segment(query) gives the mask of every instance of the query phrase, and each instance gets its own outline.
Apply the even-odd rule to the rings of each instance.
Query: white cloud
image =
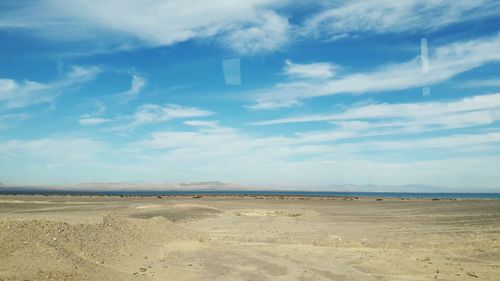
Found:
[[[0,103],[5,108],[18,108],[43,103],[49,103],[59,95],[58,91],[58,87],[50,87],[49,85],[32,81],[17,82],[11,79],[0,79]]]
[[[257,16],[252,24],[232,31],[221,37],[222,43],[243,54],[251,54],[274,51],[278,49],[288,41],[288,31],[289,27],[288,20],[273,12],[266,12]]]
[[[80,116],[79,122],[83,125],[95,125],[112,122],[113,126],[109,128],[110,131],[121,132],[129,131],[139,126],[169,121],[177,119],[184,119],[210,116],[215,114],[214,112],[194,107],[185,106],[174,104],[167,104],[163,105],[153,104],[143,104],[136,108],[133,114],[129,115],[120,116],[112,118],[106,118],[99,116],[102,114],[87,114]],[[217,126],[217,121],[190,120],[183,123],[187,125],[195,127],[202,127]]]
[[[418,0],[396,1],[387,0],[365,1],[358,0],[338,2],[332,1],[306,2],[308,6],[321,11],[313,15],[305,15],[305,22],[300,22],[303,15],[297,16],[294,11],[301,1],[263,0],[234,1],[230,0],[213,0],[208,3],[198,0],[151,0],[146,3],[129,0],[110,0],[106,1],[90,0],[41,0],[25,4],[13,5],[0,11],[0,29],[20,29],[53,40],[77,42],[84,47],[91,46],[94,53],[96,49],[129,49],[144,46],[167,46],[190,40],[201,40],[212,42],[217,42],[242,54],[252,54],[278,50],[293,37],[316,35],[326,36],[331,39],[337,39],[364,32],[410,32],[435,30],[452,24],[480,19],[490,16],[496,16],[500,13],[499,4],[493,0],[475,0],[463,1],[441,0]],[[291,24],[297,17],[299,22],[295,25]]]
[[[497,171],[499,159],[490,152],[498,150],[499,134],[495,132],[480,134],[464,134],[441,137],[424,136],[417,138],[400,138],[389,141],[354,138],[349,141],[333,142],[329,139],[319,139],[307,133],[286,137],[281,136],[263,137],[234,128],[194,122],[195,129],[160,131],[149,134],[141,141],[133,143],[108,144],[94,139],[62,136],[30,140],[0,140],[0,174],[4,180],[19,178],[20,174],[30,173],[30,180],[37,182],[59,182],[63,179],[70,182],[87,181],[128,181],[141,179],[151,181],[193,181],[218,180],[251,184],[273,184],[284,187],[309,186],[322,186],[345,183],[358,184],[399,185],[413,183],[448,186],[473,191],[475,187],[496,188],[500,176]],[[414,155],[416,149],[447,151],[445,158],[419,152],[419,160],[402,160],[386,154],[387,150],[398,151],[398,155]],[[478,156],[466,156],[457,152],[489,144],[494,145]],[[383,160],[379,157],[375,152],[383,152]],[[368,149],[372,154],[363,154]],[[339,132],[339,139],[344,138]]]
[[[285,118],[254,122],[253,125],[266,125],[292,123],[329,121],[358,120],[380,118],[404,118],[409,119],[426,118],[430,123],[432,120],[439,121],[445,117],[451,115],[459,117],[467,113],[476,112],[482,112],[491,113],[500,111],[500,93],[495,94],[491,94],[474,96],[452,101],[440,101],[413,103],[387,104],[388,103],[362,105],[349,108],[342,113],[328,114],[319,114]]]
[[[292,77],[301,78],[325,79],[333,77],[335,73],[338,66],[331,63],[319,63],[299,64],[293,63],[289,60],[285,60],[285,66],[283,70],[285,74]]]
[[[147,104],[139,107],[136,111],[134,115],[134,119],[133,123],[137,125],[138,124],[152,123],[166,121],[176,119],[188,118],[209,116],[214,114],[213,112],[192,107],[188,107],[174,104],[167,104],[163,106],[152,104]]]
[[[0,139],[0,176],[4,181],[18,183],[43,184],[64,183],[78,181],[92,181],[93,178],[100,177],[113,171],[110,165],[105,163],[110,159],[105,157],[100,158],[108,152],[113,150],[111,145],[91,138],[58,135],[49,137],[26,140],[6,140]]]
[[[442,0],[407,0],[403,1],[381,0],[370,1],[354,0],[355,1],[333,2],[324,10],[310,18],[304,25],[302,32],[308,34],[315,34],[332,38],[365,32],[385,33],[390,32],[411,32],[435,30],[456,23],[470,21],[500,14],[500,6],[498,2],[493,0],[474,0],[464,1]]]
[[[29,117],[29,115],[25,113],[14,113],[12,114],[0,114],[0,129],[5,129],[9,128],[14,124],[21,121],[27,120]]]
[[[438,148],[439,149],[446,149],[467,146],[475,146],[480,144],[495,143],[500,142],[500,133],[487,133],[485,134],[464,134],[439,137],[416,139],[401,141],[387,141],[365,142],[362,143],[363,149],[390,150],[405,150],[428,149]]]
[[[164,122],[176,119],[181,119],[201,117],[212,116],[214,112],[193,107],[184,106],[173,104],[160,105],[154,104],[145,104],[137,107],[133,115],[119,117],[112,120],[116,123],[122,123],[121,125],[117,125],[111,128],[111,131],[128,131],[140,126],[155,123]]]
[[[62,137],[51,137],[29,140],[10,140],[0,141],[0,159],[29,158],[36,160],[35,162],[40,160],[49,162],[54,161],[61,161],[63,162],[74,161],[93,160],[99,153],[105,149],[106,145],[105,143],[89,138],[79,138],[64,136]]]
[[[460,83],[460,87],[465,88],[477,88],[496,87],[500,87],[500,79],[482,79],[478,80],[471,80],[463,82]]]
[[[93,117],[79,118],[79,123],[82,125],[97,125],[112,121],[110,119]]]
[[[101,116],[106,113],[107,109],[106,107],[101,101],[97,100],[92,100],[91,103],[92,106],[95,107],[95,111],[94,111],[90,113],[81,115],[78,121],[81,125],[97,125],[113,121],[110,119],[104,118]]]
[[[398,138],[407,135],[422,134],[433,131],[445,132],[450,129],[464,128],[491,125],[500,120],[500,94],[493,94],[465,98],[457,101],[428,102],[399,104],[372,104],[350,107],[337,113],[308,115],[255,122],[253,125],[266,125],[309,122],[327,122],[333,125],[331,129],[326,129],[296,133],[297,138],[291,143],[298,144],[342,141],[363,141],[366,137],[387,136]],[[404,143],[412,143],[412,140],[405,140]],[[418,143],[414,143],[414,148],[418,148]]]
[[[101,72],[100,68],[94,66],[90,67],[86,67],[76,66],[62,79],[58,81],[49,83],[43,83],[27,80],[20,82],[10,79],[0,79],[0,105],[8,109],[27,107],[33,105],[47,103],[51,104],[54,100],[66,90],[92,79]]]
[[[456,75],[486,64],[500,61],[500,52],[496,51],[500,48],[500,35],[492,37],[457,43],[449,44],[436,48],[429,58],[430,70],[426,73],[421,73],[420,58],[416,57],[408,62],[386,65],[371,72],[350,74],[334,79],[327,79],[321,82],[300,80],[277,84],[272,88],[259,91],[256,96],[256,103],[250,106],[251,109],[270,109],[282,107],[288,107],[300,104],[302,100],[322,96],[341,94],[361,94],[386,91],[399,90],[429,85],[445,81]]]
[[[494,144],[500,141],[499,133],[453,135],[446,137],[401,138],[397,141],[368,141],[348,132],[338,132],[338,140],[343,139],[343,143],[332,143],[332,138],[321,139],[318,134],[304,133],[289,137],[261,137],[252,135],[237,129],[217,126],[208,128],[203,127],[195,131],[166,131],[154,132],[142,142],[131,145],[130,151],[149,151],[144,160],[154,162],[149,167],[170,167],[161,171],[201,180],[208,179],[221,179],[247,183],[274,183],[282,186],[302,184],[306,185],[340,183],[370,184],[375,182],[388,185],[415,183],[448,185],[472,188],[470,180],[464,180],[461,175],[481,174],[485,176],[476,186],[487,186],[493,188],[499,178],[491,167],[483,171],[480,164],[498,166],[494,158],[464,157],[458,154],[448,159],[442,159],[433,154],[428,155],[420,153],[420,160],[401,160],[385,154],[387,150],[399,150],[398,155],[413,155],[415,150],[439,149],[448,153],[463,151],[464,147],[472,148],[485,144]],[[369,149],[375,157],[370,157],[361,152]],[[383,160],[377,157],[377,152],[384,155]],[[492,146],[485,153],[496,148]],[[393,173],[398,175],[394,177],[389,176]],[[166,163],[175,163],[174,167]],[[441,181],[444,176],[447,180]]]
[[[87,80],[93,78],[103,70],[100,67],[96,66],[82,67],[84,66],[73,66],[67,75],[68,80],[67,83],[71,83],[73,81]]]
[[[11,9],[0,13],[0,28],[18,28],[36,32],[41,36],[52,39],[85,42],[91,41],[125,48],[141,45],[156,46],[166,46],[193,39],[220,38],[224,44],[241,53],[250,53],[273,50],[280,47],[286,40],[287,20],[276,13],[275,9],[282,1],[274,0],[251,0],[247,1],[217,0],[207,2],[196,0],[174,0],[168,1],[152,0],[145,3],[132,0],[112,0],[108,1],[86,0],[67,1],[63,0],[41,0],[17,9]]]
[[[146,79],[137,75],[133,75],[132,78],[131,84],[131,88],[128,90],[124,92],[120,93],[116,95],[120,102],[127,102],[137,97],[146,84]]]
[[[218,121],[210,120],[190,120],[183,122],[183,124],[194,127],[210,127],[214,128],[219,127],[219,123]]]
[[[500,134],[496,133],[467,134],[453,135],[438,137],[424,135],[417,137],[412,136],[404,138],[405,130],[393,130],[372,132],[363,126],[355,128],[343,127],[334,130],[326,129],[319,131],[310,131],[297,133],[292,136],[273,136],[261,137],[246,133],[239,129],[217,125],[201,123],[195,131],[180,131],[176,130],[153,132],[148,139],[135,145],[144,149],[179,149],[179,153],[186,153],[186,158],[189,154],[200,155],[209,155],[218,154],[239,157],[243,155],[260,155],[259,157],[268,157],[279,159],[300,155],[306,155],[325,154],[327,159],[332,153],[337,154],[350,153],[354,151],[360,151],[368,148],[381,150],[390,149],[397,149],[410,151],[416,149],[443,148],[452,150],[456,147],[496,142],[500,141]],[[365,137],[381,134],[397,136],[397,140],[369,141]],[[342,139],[342,144],[334,142]],[[398,124],[400,128],[404,126]]]
[[[81,116],[84,117],[91,117],[100,116],[106,113],[107,109],[105,105],[102,101],[98,100],[91,100],[90,103],[91,106],[95,107],[95,111],[89,114],[83,115]]]

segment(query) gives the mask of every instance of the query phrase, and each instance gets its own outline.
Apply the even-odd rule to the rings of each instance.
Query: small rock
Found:
[[[467,274],[468,275],[475,278],[479,278],[480,277],[476,275],[476,274],[468,272],[466,272]]]

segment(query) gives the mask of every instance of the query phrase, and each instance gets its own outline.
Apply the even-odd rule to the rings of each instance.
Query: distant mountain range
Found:
[[[202,182],[159,183],[123,182],[94,182],[71,184],[38,185],[0,184],[0,189],[33,190],[76,191],[176,191],[189,191],[196,190],[219,191],[226,191],[230,190],[235,191],[250,190],[261,191],[291,191],[346,192],[400,192],[431,193],[436,192],[440,193],[467,192],[499,193],[500,190],[470,187],[466,189],[451,188],[443,186],[434,186],[415,184],[391,186],[385,185],[365,185],[343,184],[320,186],[288,186],[266,185],[243,185],[235,183],[228,183],[216,181],[204,181]]]
[[[60,185],[0,185],[3,188],[28,189],[32,189],[69,190],[86,190],[91,191],[100,190],[113,191],[136,190],[148,190],[152,191],[171,190],[254,190],[258,190],[262,188],[250,186],[245,186],[237,184],[212,181],[207,182],[196,182],[190,183],[186,182],[176,183],[141,183],[119,182],[100,182],[84,183]]]

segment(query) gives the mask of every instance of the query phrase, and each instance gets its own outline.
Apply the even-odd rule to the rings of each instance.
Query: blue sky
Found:
[[[0,182],[11,184],[64,184],[84,182],[173,182],[218,181],[274,187],[318,188],[374,190],[377,185],[400,191],[500,191],[500,3],[489,0],[457,1],[435,0],[409,1],[294,1],[260,0],[239,1],[221,0],[207,1],[57,0],[21,1],[5,0],[0,2]]]

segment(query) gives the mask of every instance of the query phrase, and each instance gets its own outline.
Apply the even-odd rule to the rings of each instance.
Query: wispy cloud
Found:
[[[103,102],[102,102],[98,100],[92,100],[91,105],[96,108],[95,109],[94,111],[87,114],[82,114],[78,120],[78,122],[82,125],[97,125],[109,122],[113,120],[106,118],[101,117],[106,113],[107,109]]]
[[[318,63],[300,64],[294,63],[289,60],[285,60],[285,66],[283,70],[286,75],[297,78],[316,79],[326,79],[335,76],[336,70],[339,67],[331,63]]]
[[[174,104],[156,105],[158,104],[144,104],[137,107],[137,108],[132,115],[128,115],[117,117],[112,120],[116,125],[111,128],[112,131],[128,131],[140,126],[157,123],[171,121],[171,120],[193,118],[210,116],[215,114],[214,112],[194,107],[191,107]],[[200,120],[196,121],[185,121],[191,126],[200,126],[204,121]]]
[[[355,120],[374,119],[407,118],[433,118],[437,121],[450,114],[462,115],[468,112],[495,111],[500,110],[500,94],[481,95],[474,96],[452,101],[440,101],[413,103],[390,104],[386,103],[378,104],[370,104],[348,108],[344,112],[332,114],[318,114],[284,118],[254,122],[253,125],[265,125],[309,122],[332,121]]]
[[[145,87],[146,83],[146,79],[137,75],[133,75],[132,78],[131,85],[130,89],[124,92],[120,93],[115,96],[119,101],[120,102],[124,103],[136,98],[140,93],[143,88]]]
[[[406,137],[406,133],[414,133],[415,124],[403,125],[403,122],[396,124],[385,123],[381,126],[364,126],[370,123],[354,125],[348,122],[335,128],[297,133],[291,136],[256,136],[235,128],[221,126],[217,123],[211,122],[194,122],[190,124],[188,120],[186,125],[197,127],[195,131],[170,130],[151,133],[150,138],[137,145],[145,149],[169,149],[176,148],[198,154],[209,154],[216,153],[241,155],[241,153],[256,154],[260,153],[279,158],[301,155],[334,154],[343,154],[367,149],[376,150],[398,149],[402,150],[444,148],[453,150],[455,147],[496,142],[500,141],[500,134],[494,132],[477,134],[461,134],[437,137],[424,135],[416,137],[412,134]],[[390,135],[395,137],[391,140],[371,141],[366,137],[377,135]],[[388,130],[381,130],[384,126],[395,127]],[[405,131],[404,128],[411,128]],[[438,128],[431,128],[438,131]],[[500,111],[498,116],[500,120]]]
[[[68,136],[53,136],[55,137],[50,137],[28,140],[9,140],[0,142],[0,158],[5,160],[11,158],[11,159],[20,158],[30,158],[40,160],[44,160],[48,162],[56,161],[78,161],[94,159],[100,151],[101,151],[106,147],[105,143],[89,138],[80,138]]]
[[[92,117],[84,117],[79,119],[79,123],[82,125],[97,125],[112,121],[111,119],[102,118]]]
[[[166,46],[194,39],[214,38],[240,53],[252,53],[278,49],[287,39],[288,20],[280,15],[274,10],[281,1],[273,0],[253,0],[236,3],[230,0],[214,0],[207,5],[196,0],[150,1],[146,4],[131,0],[113,0],[109,1],[83,0],[72,1],[56,0],[42,0],[25,6],[15,5],[16,9],[5,9],[0,15],[0,28],[22,29],[35,32],[40,36],[51,39],[82,42],[90,41],[121,48],[131,48],[139,46]]]
[[[111,172],[113,181],[123,181],[145,178],[152,181],[168,179],[174,181],[182,180],[186,176],[195,181],[200,180],[222,179],[250,184],[259,183],[285,185],[323,185],[333,183],[369,184],[375,182],[381,185],[405,184],[412,182],[433,185],[450,185],[456,188],[468,188],[475,186],[494,188],[500,178],[495,168],[499,158],[489,153],[495,150],[500,139],[500,135],[495,132],[476,134],[459,134],[442,137],[427,136],[375,141],[351,137],[350,141],[334,142],[329,139],[321,139],[313,134],[305,133],[292,136],[261,136],[230,127],[225,127],[218,124],[192,121],[189,129],[174,129],[166,131],[155,131],[145,135],[140,142],[111,144],[93,139],[68,136],[58,136],[29,140],[0,140],[0,160],[1,172],[8,171],[7,180],[18,172],[25,173],[29,171],[33,181],[44,182],[61,181],[61,169],[71,178],[84,165],[87,174],[79,175],[79,179],[109,180]],[[454,153],[454,157],[443,159],[431,154],[430,158],[423,152],[419,160],[402,161],[384,152],[398,150],[398,155],[434,149]],[[493,145],[479,156],[476,152],[473,157],[456,153],[468,148],[475,148],[482,145]],[[376,152],[385,154],[383,160],[378,159]],[[478,174],[485,175],[479,179],[469,176]],[[360,152],[370,150],[375,157]]]
[[[362,143],[362,149],[379,150],[396,150],[439,149],[455,148],[466,146],[476,146],[481,144],[496,143],[500,142],[500,133],[486,133],[484,134],[465,134],[453,135],[442,137],[419,138],[411,140],[407,139],[403,141],[371,141]]]
[[[60,95],[66,90],[92,79],[101,72],[100,68],[95,66],[89,67],[75,66],[64,78],[58,81],[49,83],[44,83],[27,80],[20,82],[10,79],[0,79],[0,104],[3,108],[10,109],[26,107],[38,104],[46,103],[50,104]]]
[[[500,14],[500,5],[497,1],[491,0],[456,1],[412,0],[399,1],[383,0],[370,1],[354,0],[355,1],[332,2],[326,5],[326,9],[308,19],[303,28],[303,33],[336,38],[364,32],[386,33],[391,32],[412,32],[433,30],[445,27],[455,23],[475,20]]]
[[[214,128],[219,127],[219,122],[214,120],[189,120],[184,122],[183,123],[183,124],[194,127],[209,127]]]
[[[387,65],[370,72],[364,73],[355,73],[332,79],[327,79],[321,82],[299,80],[278,84],[271,88],[259,91],[256,97],[256,103],[250,106],[251,109],[271,109],[283,107],[288,107],[300,104],[302,100],[316,97],[340,94],[360,94],[405,89],[438,83],[449,79],[456,75],[488,63],[500,61],[500,53],[496,51],[500,46],[500,36],[496,36],[463,42],[449,44],[436,48],[429,58],[430,70],[426,73],[421,73],[419,56],[407,62]]]
[[[11,114],[0,114],[0,129],[5,129],[9,128],[14,124],[21,121],[25,120],[29,118],[29,115],[25,113],[13,113]]]
[[[104,52],[111,50],[128,50],[143,46],[168,46],[190,40],[202,40],[206,42],[216,42],[241,54],[253,54],[278,50],[296,37],[317,35],[323,38],[338,39],[365,32],[385,33],[390,32],[410,32],[434,30],[457,23],[475,20],[500,15],[498,2],[493,0],[453,1],[418,0],[398,1],[383,0],[369,1],[356,0],[339,2],[331,1],[308,2],[308,5],[322,11],[315,14],[305,14],[306,21],[293,22],[293,8],[301,1],[259,0],[240,1],[236,3],[230,0],[212,0],[209,5],[196,0],[173,0],[169,1],[151,0],[146,4],[131,0],[85,1],[41,0],[24,5],[6,5],[0,12],[0,29],[22,30],[52,40],[67,42],[92,43],[92,54],[98,49]],[[78,54],[87,51],[79,49]]]
[[[294,144],[309,144],[341,141],[348,142],[356,142],[361,144],[342,146],[347,152],[347,148],[354,148],[358,151],[371,147],[381,148],[386,147],[401,148],[414,149],[425,148],[424,144],[432,143],[433,137],[426,142],[414,141],[416,134],[426,136],[425,132],[445,132],[451,129],[468,128],[491,125],[500,120],[500,94],[492,94],[466,98],[456,101],[429,102],[398,104],[371,104],[359,106],[353,106],[332,114],[317,114],[261,121],[252,125],[272,125],[292,123],[317,122],[327,122],[333,126],[329,129],[296,133],[296,138],[290,141]],[[393,145],[388,141],[383,141],[388,145],[365,145],[365,138],[383,136],[399,139],[394,143],[401,143],[401,145]],[[490,142],[490,138],[485,137],[483,141]],[[482,134],[477,136],[477,139],[481,139]],[[398,140],[403,137],[404,141]]]
[[[257,15],[248,23],[243,26],[226,33],[221,36],[220,41],[225,45],[229,46],[234,50],[242,54],[252,54],[275,51],[287,43],[289,35],[289,24],[287,19],[272,11],[267,11]]]
[[[173,104],[167,104],[163,106],[151,104],[147,104],[139,107],[135,113],[133,123],[138,124],[152,123],[166,121],[174,119],[179,119],[188,118],[209,116],[214,114],[213,112],[193,107],[190,107]]]
[[[5,181],[34,184],[60,182],[71,182],[76,175],[81,175],[81,170],[86,170],[90,172],[88,177],[83,181],[88,181],[103,172],[106,168],[105,159],[99,158],[105,153],[111,150],[108,144],[92,138],[79,137],[64,135],[59,135],[32,139],[27,140],[23,139],[0,140],[0,174]]]
[[[0,102],[4,108],[15,108],[24,107],[36,104],[45,103],[49,103],[61,93],[54,92],[58,87],[53,88],[45,84],[32,81],[26,81],[19,83],[11,79],[0,79]]]
[[[462,82],[459,85],[459,87],[466,88],[479,88],[496,87],[500,87],[500,79],[482,79],[478,80],[473,80]]]
[[[213,127],[200,127],[196,130],[174,130],[153,132],[141,142],[130,145],[130,151],[149,151],[145,160],[155,162],[159,168],[166,163],[176,163],[175,167],[184,173],[201,176],[208,175],[234,179],[245,182],[260,181],[271,183],[312,184],[322,182],[342,182],[359,183],[382,182],[386,184],[402,184],[410,182],[422,182],[426,184],[442,184],[440,175],[446,178],[447,185],[452,182],[455,186],[465,186],[472,181],[460,182],[457,176],[462,173],[473,174],[481,171],[481,164],[491,163],[497,158],[488,159],[488,157],[478,158],[477,153],[472,157],[464,157],[458,153],[467,148],[475,148],[481,145],[494,145],[482,153],[495,152],[495,144],[500,141],[500,137],[498,133],[452,135],[444,137],[423,136],[418,138],[412,137],[373,141],[362,138],[355,132],[337,132],[339,142],[332,142],[332,138],[321,138],[320,133],[304,133],[287,137],[271,136],[263,137],[250,134],[235,128],[217,126]],[[411,155],[415,150],[427,151],[436,149],[457,153],[453,159],[441,159],[434,154],[427,155],[421,152],[421,160],[403,161],[386,153],[390,151],[398,151],[398,155]],[[487,175],[480,185],[493,187],[496,178],[493,168],[480,172]],[[397,178],[386,176],[397,172]],[[370,150],[372,157],[362,152]],[[305,178],[298,176],[305,174],[310,175]],[[376,157],[382,154],[385,160]],[[247,171],[242,175],[241,170]]]
[[[398,185],[417,183],[474,189],[478,185],[498,190],[500,154],[500,94],[495,76],[500,58],[500,37],[493,25],[484,28],[478,24],[489,24],[500,15],[500,2],[491,0],[452,1],[448,0],[369,1],[353,0],[346,1],[218,0],[208,1],[190,0],[107,0],[74,0],[0,1],[0,32],[8,34],[6,56],[22,60],[6,60],[5,77],[0,79],[0,129],[7,129],[31,118],[23,129],[1,130],[0,139],[0,177],[5,181],[61,182],[66,181],[193,181],[216,180],[286,186],[306,186],[348,183],[355,184]],[[104,83],[99,80],[82,87],[102,71],[99,67],[76,66],[70,69],[58,61],[59,76],[53,80],[38,80],[30,77],[46,77],[45,67],[51,67],[53,57],[72,57],[64,62],[95,63],[112,70]],[[242,94],[254,110],[293,107],[319,97],[338,95],[333,99],[337,104],[320,104],[320,98],[301,108],[259,113],[242,109]],[[390,54],[391,60],[378,64],[385,56],[373,57],[373,44],[396,52]],[[38,57],[25,80],[17,79],[31,57]],[[432,95],[419,99],[414,97],[421,87],[432,88]],[[241,85],[243,75],[244,86],[238,88],[222,84],[220,63],[223,58],[222,67],[226,84]],[[414,57],[408,57],[407,40],[414,40]],[[53,111],[37,112],[45,104],[58,105]],[[421,54],[417,53],[420,36],[431,38],[421,40]],[[472,96],[470,87],[484,90]],[[409,90],[414,94],[395,97]],[[127,85],[121,84],[117,76],[124,78]],[[159,69],[160,61],[169,63]],[[111,55],[119,49],[127,52]],[[182,46],[167,48],[183,42]]]

